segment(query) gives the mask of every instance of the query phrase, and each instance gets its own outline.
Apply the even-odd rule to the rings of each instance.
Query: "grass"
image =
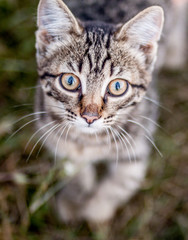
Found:
[[[188,170],[187,162],[188,156],[188,130],[187,126],[188,118],[188,96],[187,92],[188,82],[188,68],[178,72],[172,71],[164,71],[160,74],[158,86],[162,104],[171,111],[161,110],[159,122],[163,129],[159,129],[156,135],[156,142],[164,157],[160,158],[157,153],[153,151],[147,176],[141,189],[131,200],[128,205],[122,207],[114,218],[108,225],[94,226],[89,225],[85,222],[71,225],[61,224],[53,217],[51,205],[44,198],[46,193],[53,195],[54,186],[58,188],[58,180],[65,175],[58,166],[53,166],[51,159],[46,151],[42,150],[37,159],[36,157],[39,147],[32,153],[30,160],[25,162],[35,141],[24,151],[26,143],[33,132],[32,127],[27,127],[7,141],[8,137],[27,121],[14,122],[24,115],[33,112],[33,98],[35,89],[31,88],[35,86],[37,77],[35,59],[34,39],[35,23],[35,14],[38,1],[14,0],[0,0],[0,20],[1,24],[0,35],[0,110],[0,229],[0,240],[74,240],[142,240],[188,240],[188,194],[187,190],[188,182],[187,174]],[[39,200],[44,201],[35,208],[30,207]]]

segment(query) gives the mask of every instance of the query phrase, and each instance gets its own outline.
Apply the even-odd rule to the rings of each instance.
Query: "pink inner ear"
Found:
[[[146,45],[142,45],[140,46],[140,50],[141,50],[146,54],[148,54],[152,52],[153,46],[152,44],[148,44]]]
[[[39,37],[43,43],[48,44],[52,41],[52,36],[50,36],[48,32],[46,31],[48,30],[40,30],[39,33]]]

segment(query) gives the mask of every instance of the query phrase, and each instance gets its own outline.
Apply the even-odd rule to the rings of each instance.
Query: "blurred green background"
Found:
[[[39,207],[32,211],[28,207],[42,199],[46,192],[52,193],[57,184],[58,180],[63,174],[52,162],[46,151],[42,150],[38,157],[36,157],[40,146],[35,149],[28,162],[26,160],[35,142],[34,139],[25,151],[27,142],[34,131],[32,124],[27,126],[7,141],[8,137],[31,118],[27,118],[15,123],[22,116],[32,113],[33,109],[33,101],[37,76],[35,58],[35,48],[36,12],[38,0],[27,1],[23,0],[0,0],[0,239],[5,240],[65,240],[106,240],[153,240],[188,240],[188,234],[188,146],[188,63],[182,71],[163,70],[159,77],[158,85],[161,103],[168,110],[160,109],[160,116],[159,123],[163,127],[156,132],[156,143],[164,157],[162,158],[153,150],[149,170],[145,181],[142,187],[129,204],[120,209],[115,217],[108,225],[91,226],[86,223],[61,224],[53,217],[50,205],[45,202]]]

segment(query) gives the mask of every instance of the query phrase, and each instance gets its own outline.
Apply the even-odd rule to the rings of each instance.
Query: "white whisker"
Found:
[[[146,100],[147,100],[152,103],[161,108],[169,112],[170,113],[172,112],[167,108],[162,105],[157,101],[146,96],[142,97]]]
[[[70,123],[65,123],[65,125],[64,125],[60,128],[57,134],[59,133],[60,130],[61,132],[62,127],[63,129],[57,141],[55,151],[55,164],[57,160],[57,152],[60,141],[64,132],[66,128],[69,124]]]
[[[41,145],[36,156],[36,158],[39,156],[40,152],[42,149],[46,141],[51,134],[60,126],[62,125],[60,124],[59,124],[55,127],[57,128],[52,129],[47,136],[46,136]]]
[[[136,147],[135,140],[133,138],[127,131],[120,126],[118,124],[118,128],[119,128],[127,135],[134,145],[135,149]],[[130,145],[132,145],[131,142]]]
[[[128,119],[127,122],[130,122],[135,124],[139,126],[146,131],[151,138],[153,138],[149,130],[140,123],[136,121]]]
[[[111,127],[109,127],[110,130],[115,143],[116,149],[116,167],[117,169],[118,161],[119,157],[118,146],[116,139],[113,132],[113,128]]]
[[[41,85],[36,85],[38,86],[27,87],[19,89],[21,90],[30,90],[34,89],[41,88]]]
[[[26,123],[12,134],[10,135],[12,136],[8,137],[9,138],[5,141],[8,141],[14,136],[21,130],[25,127],[31,123],[32,123],[39,120],[41,118],[37,118],[35,119],[34,119]]]
[[[32,154],[34,150],[38,144],[41,140],[43,138],[51,131],[53,130],[51,129],[53,129],[59,124],[55,124],[57,125],[52,126],[49,130],[42,135],[35,144],[30,152],[30,153],[26,161],[28,161]]]
[[[67,144],[67,140],[69,132],[72,126],[69,122],[69,124],[71,126],[68,127],[65,138],[65,144]]]
[[[150,118],[149,118],[141,115],[137,116],[145,119],[151,122],[156,126],[160,128],[162,128],[159,124]]]
[[[51,122],[47,124],[46,124],[40,128],[36,131],[35,132],[30,138],[25,147],[24,153],[32,140],[37,134],[38,133],[43,129],[54,123],[56,121],[53,121]]]
[[[97,132],[94,132],[96,139],[97,143],[99,143],[100,142],[98,138]]]
[[[35,104],[30,104],[32,103],[28,104],[24,103],[26,104],[21,104],[12,106],[11,108],[17,108],[25,106],[33,106]]]
[[[157,147],[153,140],[153,139],[150,132],[149,133],[148,129],[146,129],[143,125],[138,122],[131,120],[127,120],[127,121],[135,124],[139,126],[143,129],[145,130],[145,132],[149,134],[149,136],[145,135],[144,135],[152,144],[157,151],[161,157],[163,156],[159,149]],[[118,126],[124,133],[128,134],[122,127]],[[134,139],[129,135],[129,138],[130,136],[135,145]],[[132,151],[134,151],[133,148]]]
[[[107,134],[107,144],[109,145],[109,149],[111,149],[111,142],[110,133],[109,132],[108,127],[104,126],[105,130]]]
[[[158,148],[151,138],[145,135],[144,135],[150,142],[152,144],[159,154],[162,159],[163,155]]]
[[[136,145],[134,140],[131,135],[126,132],[128,131],[126,131],[118,125],[118,127],[121,131],[121,134],[125,140],[129,145],[133,154],[134,160],[136,163],[136,155],[133,147],[132,146],[131,142],[129,140],[125,135],[126,134],[132,141],[135,146],[136,149]]]
[[[117,134],[115,135],[118,135],[122,142],[123,143],[124,143],[125,148],[126,148],[129,160],[131,163],[131,158],[129,149],[124,139],[118,131],[116,131]],[[122,148],[124,149],[123,146],[122,144]]]
[[[42,114],[47,114],[47,112],[46,111],[42,111],[40,112],[36,112],[29,114],[25,115],[14,122],[13,121],[13,125],[24,119],[28,117],[37,115]]]

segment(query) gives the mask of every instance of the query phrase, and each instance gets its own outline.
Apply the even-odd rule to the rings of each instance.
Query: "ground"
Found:
[[[1,24],[0,35],[0,115],[0,239],[5,240],[102,240],[184,240],[188,239],[188,167],[187,163],[188,155],[188,130],[187,126],[188,120],[188,64],[181,71],[163,70],[158,79],[158,86],[160,97],[160,114],[159,123],[162,127],[158,129],[155,137],[157,146],[163,154],[163,159],[154,149],[152,154],[149,169],[145,180],[139,192],[130,200],[129,204],[122,207],[112,221],[105,225],[93,226],[86,223],[72,224],[60,224],[53,216],[52,210],[48,200],[53,199],[53,195],[58,188],[58,178],[64,177],[64,173],[52,163],[52,159],[43,148],[39,154],[40,145],[35,149],[27,161],[28,156],[36,140],[31,142],[25,150],[26,143],[33,132],[32,124],[27,126],[11,138],[9,136],[33,117],[16,122],[21,117],[33,111],[33,99],[37,77],[35,60],[34,37],[37,1],[1,0],[0,5],[0,20]]]

